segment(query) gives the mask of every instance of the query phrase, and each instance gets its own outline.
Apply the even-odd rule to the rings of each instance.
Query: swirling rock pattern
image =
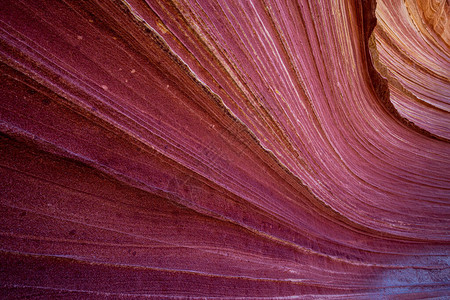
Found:
[[[450,186],[448,1],[379,1],[377,11],[375,1],[282,1],[94,0],[90,1],[4,0],[0,3],[2,90],[0,110],[1,163],[0,281],[2,297],[82,298],[127,297],[313,298],[445,297],[449,290]]]
[[[450,6],[448,1],[424,1],[409,0],[405,1],[380,1],[377,10],[377,18],[379,22],[374,34],[377,44],[378,55],[376,55],[380,72],[388,79],[392,102],[401,115],[422,128],[448,141],[450,137],[450,124],[449,120],[450,104],[449,72],[450,68],[449,52],[450,32],[448,24],[450,13]]]

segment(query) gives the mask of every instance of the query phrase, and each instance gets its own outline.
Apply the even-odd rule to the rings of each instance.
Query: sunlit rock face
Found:
[[[2,298],[40,297],[45,298],[187,297],[252,298],[406,298],[446,297],[449,289],[450,190],[449,103],[449,7],[447,1],[360,1],[163,1],[115,0],[84,1],[4,0],[0,3],[1,39],[0,174],[0,281]]]
[[[437,0],[419,1],[415,0],[397,1],[379,1],[377,11],[378,25],[374,32],[378,53],[378,69],[388,81],[392,103],[401,115],[418,126],[437,136],[446,140],[450,139],[450,123],[449,119],[450,101],[449,77],[450,71],[449,48],[450,44],[450,6],[448,1]]]

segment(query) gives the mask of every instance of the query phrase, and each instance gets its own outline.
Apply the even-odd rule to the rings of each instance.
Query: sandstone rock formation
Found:
[[[0,168],[0,281],[2,298],[38,297],[45,298],[153,297],[288,298],[398,298],[445,297],[449,290],[450,176],[449,1],[356,0],[251,0],[247,1],[205,0],[64,0],[4,0],[0,4],[1,43]]]

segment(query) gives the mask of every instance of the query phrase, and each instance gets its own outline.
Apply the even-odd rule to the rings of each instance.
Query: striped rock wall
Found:
[[[378,0],[254,0],[1,0],[0,9],[1,100],[0,111],[0,298],[174,298],[260,299],[265,298],[321,298],[363,299],[443,297],[449,295],[450,173],[449,1]]]

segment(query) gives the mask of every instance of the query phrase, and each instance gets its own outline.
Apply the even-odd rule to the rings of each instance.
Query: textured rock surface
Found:
[[[449,293],[450,171],[448,1],[379,1],[376,12],[373,1],[137,1],[29,1],[5,0],[0,3],[2,90],[0,110],[0,212],[0,281],[2,297],[34,297],[89,298],[121,296],[186,297],[252,297],[327,296],[336,298],[443,297]]]
[[[450,139],[450,124],[449,120],[450,104],[449,71],[450,67],[449,53],[450,31],[449,26],[450,6],[447,1],[427,0],[429,1],[406,0],[408,1],[380,1],[377,10],[378,25],[375,30],[374,36],[377,44],[379,67],[379,71],[388,79],[392,102],[401,115],[429,132],[446,139]]]

